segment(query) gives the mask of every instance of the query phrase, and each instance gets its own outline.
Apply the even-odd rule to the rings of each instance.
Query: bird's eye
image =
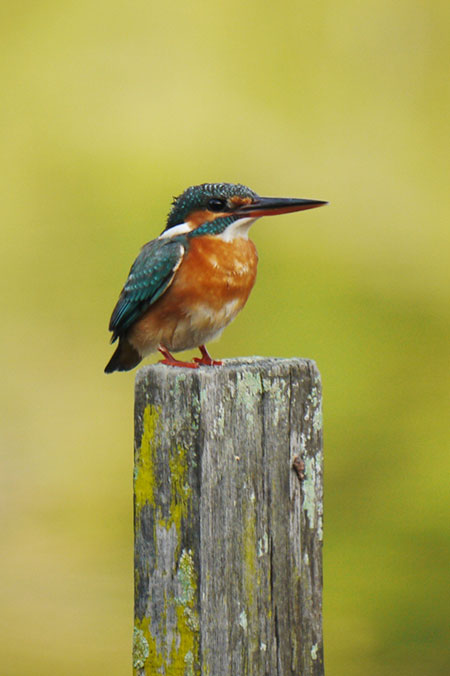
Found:
[[[217,198],[211,198],[208,202],[207,207],[208,205],[208,209],[212,211],[217,212],[223,211],[226,207],[226,201],[225,199]]]

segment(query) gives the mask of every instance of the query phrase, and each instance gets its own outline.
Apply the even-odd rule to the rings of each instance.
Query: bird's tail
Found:
[[[120,337],[118,346],[104,370],[105,373],[111,373],[115,371],[126,371],[130,370],[139,364],[142,358],[137,351],[129,342],[125,337]]]

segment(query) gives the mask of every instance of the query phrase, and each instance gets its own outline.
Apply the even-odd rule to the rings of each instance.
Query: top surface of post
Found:
[[[253,375],[271,373],[286,374],[293,368],[306,372],[313,372],[320,377],[314,360],[299,358],[271,358],[255,356],[229,359],[224,360],[221,366],[201,366],[195,369],[180,367],[171,367],[158,363],[141,367],[136,374],[136,389],[138,390],[150,377],[175,378],[179,376],[207,379],[230,375],[232,373],[255,374]]]

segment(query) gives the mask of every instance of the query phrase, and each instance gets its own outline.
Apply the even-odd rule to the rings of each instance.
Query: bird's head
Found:
[[[190,187],[174,200],[164,233],[188,232],[200,230],[206,234],[221,234],[233,224],[238,225],[242,222],[242,228],[247,230],[251,223],[257,218],[267,215],[281,214],[308,209],[324,205],[326,202],[314,200],[301,199],[261,197],[251,189],[241,184],[219,183],[207,183]]]

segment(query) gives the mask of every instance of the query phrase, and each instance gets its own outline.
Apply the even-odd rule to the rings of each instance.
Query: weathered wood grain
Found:
[[[134,673],[138,676],[319,676],[324,673],[321,619],[322,471],[321,403],[320,378],[314,363],[303,359],[252,359],[227,360],[222,367],[188,370],[156,365],[139,370],[136,381],[135,440],[135,596]]]

